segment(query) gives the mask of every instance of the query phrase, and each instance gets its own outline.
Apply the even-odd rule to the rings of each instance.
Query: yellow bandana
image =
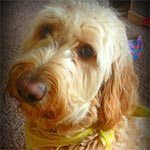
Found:
[[[150,109],[148,107],[140,105],[138,105],[137,104],[136,109],[132,115],[132,116],[137,117],[150,117]]]
[[[115,138],[114,134],[115,136],[115,134],[113,130],[107,131],[102,131],[101,129],[99,136],[100,139],[103,145],[104,147],[105,145],[106,150],[110,150],[111,149],[111,145]]]
[[[25,129],[26,139],[26,143],[27,149],[31,150],[37,148],[50,147],[52,146],[57,147],[58,150],[61,147],[76,144],[80,142],[84,139],[90,135],[92,135],[94,132],[95,131],[91,128],[89,128],[85,130],[82,132],[78,133],[73,136],[64,136],[53,133],[47,131],[47,132],[34,129],[35,128],[31,128],[29,124],[26,124]],[[102,131],[102,129],[99,133],[99,137],[102,143],[106,148],[110,149],[111,144],[114,138],[114,131]]]
[[[26,123],[25,127],[26,143],[27,149],[30,150],[37,148],[50,147],[57,147],[58,150],[61,147],[76,144],[80,142],[87,137],[98,131],[95,131],[91,128],[89,128],[81,132],[76,134],[73,136],[64,136],[53,133],[49,131],[44,131],[36,129],[32,127],[31,127],[29,123]],[[111,147],[111,145],[115,137],[114,136],[115,134],[113,130],[108,131],[104,131],[100,130],[99,133],[99,138],[103,145],[104,147],[105,145],[106,150],[109,150]],[[135,111],[132,115],[132,116],[139,117],[150,117],[150,111],[147,107],[139,105],[138,105],[136,110]]]
[[[70,145],[75,144],[81,141],[85,138],[93,133],[93,130],[91,128],[87,129],[82,132],[78,133],[73,136],[64,136],[49,132],[50,131],[43,131],[32,128],[31,128],[29,124],[26,124],[25,128],[26,140],[27,149],[31,149],[31,150],[36,148],[49,147],[53,146],[57,147],[61,147]]]

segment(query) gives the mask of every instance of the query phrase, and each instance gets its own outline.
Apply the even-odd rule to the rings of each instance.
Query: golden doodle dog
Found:
[[[126,33],[125,25],[110,8],[100,6],[96,3],[84,2],[67,1],[54,3],[47,6],[39,13],[34,22],[31,30],[28,34],[22,46],[21,51],[14,63],[9,74],[8,85],[8,90],[11,96],[16,98],[19,102],[21,108],[26,119],[25,126],[26,144],[27,150],[49,150],[58,149],[65,150],[69,149],[86,150],[121,149],[136,150],[142,146],[146,145],[144,140],[139,141],[142,136],[136,125],[135,120],[131,117],[127,117],[133,112],[138,96],[137,87],[138,89],[138,79],[133,67],[133,63],[128,44]]]

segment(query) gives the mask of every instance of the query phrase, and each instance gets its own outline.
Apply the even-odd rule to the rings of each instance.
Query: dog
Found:
[[[26,141],[27,149],[34,150],[69,149],[101,150],[106,149],[139,149],[145,145],[144,140],[140,140],[142,134],[136,125],[136,119],[130,116],[135,109],[135,106],[138,100],[138,78],[134,69],[132,57],[129,48],[125,25],[119,18],[113,10],[107,7],[97,5],[97,3],[69,1],[54,3],[47,6],[38,14],[33,23],[31,30],[27,35],[22,45],[21,50],[12,67],[9,73],[8,84],[8,91],[11,96],[16,98],[19,103],[23,113],[26,119],[25,123]]]

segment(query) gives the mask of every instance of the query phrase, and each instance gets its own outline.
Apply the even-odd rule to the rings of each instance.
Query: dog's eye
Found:
[[[78,47],[78,52],[77,52],[79,57],[80,57],[84,59],[88,59],[94,56],[95,54],[95,53],[93,49],[90,45],[86,44],[88,45],[84,45],[79,48]]]
[[[47,37],[47,35],[52,34],[52,26],[51,25],[47,25],[43,27],[42,28],[40,32],[41,39],[43,39]]]

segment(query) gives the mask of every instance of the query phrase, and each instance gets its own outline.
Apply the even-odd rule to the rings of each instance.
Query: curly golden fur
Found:
[[[12,67],[9,75],[8,88],[10,95],[16,98],[19,102],[27,121],[31,122],[34,126],[43,130],[49,129],[59,134],[70,136],[76,133],[92,126],[96,130],[104,130],[117,129],[120,121],[126,115],[132,112],[138,96],[137,92],[138,84],[138,80],[133,67],[133,63],[128,44],[126,33],[125,25],[110,8],[100,6],[96,3],[78,2],[70,1],[66,3],[66,2],[53,3],[45,7],[37,16],[30,31],[22,45],[21,51]],[[38,82],[42,82],[45,86],[46,90],[43,97],[38,101],[30,104],[18,91],[18,80],[22,82],[28,82],[32,78]],[[93,135],[93,137],[89,138],[90,144],[79,144],[75,145],[77,150],[82,145],[84,149],[103,149],[101,142],[97,139],[97,135]],[[66,149],[76,149],[73,146],[63,148]],[[45,148],[42,149],[52,149],[52,147]]]

